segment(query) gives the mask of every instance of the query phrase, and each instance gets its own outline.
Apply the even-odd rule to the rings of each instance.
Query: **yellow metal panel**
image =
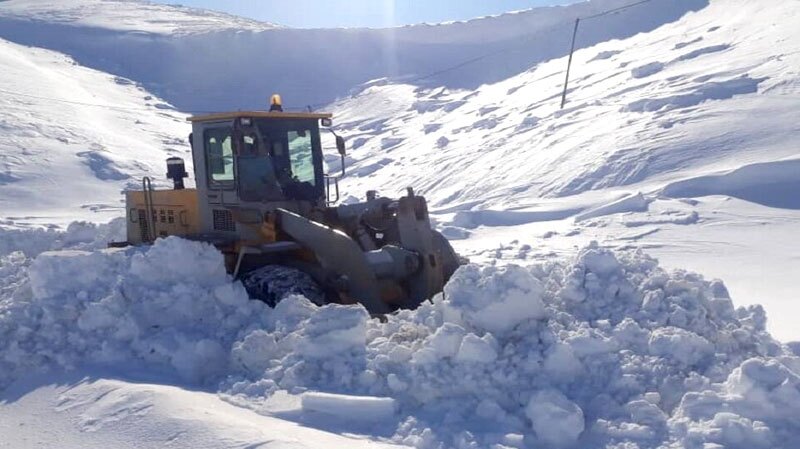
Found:
[[[198,234],[200,229],[197,193],[195,189],[183,189],[181,190],[156,190],[152,192],[152,201],[154,233],[157,237],[163,237],[171,235],[182,236]],[[147,229],[149,225],[146,220],[145,209],[145,199],[143,191],[127,191],[126,196],[127,228],[128,241],[133,244],[143,243],[143,229]]]

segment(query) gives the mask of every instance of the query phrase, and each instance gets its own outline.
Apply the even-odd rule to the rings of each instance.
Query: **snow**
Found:
[[[584,418],[582,410],[557,390],[543,390],[538,392],[531,398],[526,410],[526,415],[531,421],[534,430],[541,440],[550,447],[564,447],[576,443],[580,434],[584,431]]]
[[[209,111],[264,108],[271,94],[281,93],[287,107],[304,109],[309,105],[319,108],[363,84],[378,85],[388,80],[417,79],[426,85],[470,89],[516,75],[544,61],[563,56],[568,52],[571,26],[576,18],[630,3],[626,0],[609,0],[543,8],[462,22],[433,25],[427,24],[385,29],[292,29],[195,9],[127,0],[12,0],[0,2],[0,38],[66,53],[85,66],[142,83],[144,87],[182,110]],[[649,31],[707,5],[709,0],[680,0],[666,3],[655,2],[647,8],[634,10],[628,15],[610,15],[605,22],[587,23],[578,44],[580,48]],[[482,64],[471,64],[464,70],[435,73],[478,57]],[[286,51],[297,47],[303,51]]]
[[[160,399],[134,394],[143,372],[216,394],[230,404],[320,429],[374,436],[388,442],[421,448],[470,444],[483,448],[518,440],[520,447],[614,447],[618,445],[700,447],[705,443],[790,448],[797,437],[800,387],[800,358],[765,332],[765,312],[759,307],[736,308],[723,284],[683,271],[667,272],[643,252],[613,252],[592,243],[570,258],[559,258],[528,266],[462,266],[443,294],[414,311],[404,311],[377,321],[358,306],[316,306],[301,296],[289,296],[274,309],[247,300],[243,287],[224,274],[222,255],[209,245],[170,237],[148,248],[44,251],[31,260],[20,252],[3,255],[1,268],[16,267],[28,274],[11,276],[13,282],[0,303],[0,360],[4,398],[38,396],[40,388],[21,388],[27,373],[41,373],[49,379],[111,370],[125,375],[121,393],[83,402],[86,429],[109,417],[131,426],[144,415],[135,411],[163,407]],[[505,321],[514,316],[512,326],[494,327],[476,316],[490,304],[489,314]],[[16,236],[33,239],[38,234],[29,230]],[[523,304],[536,312],[519,317]]]
[[[315,392],[308,392],[301,395],[302,407],[303,411],[318,412],[336,416],[345,416],[355,421],[370,421],[390,419],[395,412],[396,405],[394,399],[383,397],[353,396]]]
[[[580,48],[575,54],[566,109],[558,109],[566,58],[555,58],[531,67],[525,72],[469,90],[392,82],[368,85],[333,104],[340,133],[361,144],[348,155],[351,174],[370,166],[366,174],[344,178],[342,188],[346,196],[359,196],[378,185],[383,194],[392,195],[410,185],[429,200],[438,227],[452,239],[457,250],[475,260],[526,263],[566,254],[594,239],[614,248],[643,248],[673,268],[689,268],[724,280],[741,303],[764,305],[770,312],[769,330],[783,340],[798,339],[794,318],[799,312],[787,274],[800,270],[800,265],[785,245],[795,239],[793,225],[800,217],[796,203],[798,150],[793,138],[800,132],[795,115],[800,105],[796,67],[800,62],[799,34],[792,22],[799,14],[796,4],[784,2],[757,3],[735,0],[718,0],[652,31]],[[385,150],[380,144],[386,138],[398,139],[399,145]],[[587,20],[610,26],[605,18]],[[619,16],[633,20],[631,11]],[[542,236],[522,240],[521,235]]]
[[[798,162],[798,3],[731,0],[652,2],[615,14],[581,21],[566,108],[558,109],[573,20],[629,3],[621,0],[594,1],[448,24],[411,26],[386,30],[294,30],[189,8],[117,0],[7,1],[0,4],[0,83],[0,313],[0,446],[149,447],[301,447],[534,448],[792,448],[800,435],[800,360],[797,339],[796,258]],[[225,274],[221,255],[210,245],[170,238],[142,248],[105,249],[106,242],[125,239],[120,193],[148,174],[160,181],[166,156],[188,156],[186,115],[191,111],[261,107],[270,93],[281,92],[289,106],[333,102],[337,132],[349,138],[348,175],[341,182],[343,202],[351,203],[373,188],[390,197],[410,186],[428,199],[433,222],[469,260],[433,302],[377,320],[356,306],[317,306],[299,295],[286,298],[274,310],[249,300],[242,286]],[[340,170],[338,155],[327,148],[328,171]]]
[[[190,129],[184,122],[185,116],[131,81],[82,67],[64,55],[45,50],[26,47],[0,39],[0,86],[0,130],[4,137],[0,142],[0,219],[4,225],[21,227],[46,224],[66,225],[78,216],[102,223],[123,214],[122,189],[139,187],[143,176],[163,173],[166,157],[178,155],[190,160],[185,141]]]
[[[727,195],[769,207],[791,209],[800,209],[800,199],[795,193],[800,185],[797,175],[800,171],[800,159],[788,159],[778,161],[747,165],[723,174],[712,174],[700,177],[688,179],[669,184],[664,188],[663,193],[668,196],[675,197],[693,197],[717,195]]]
[[[613,202],[609,204],[600,206],[581,213],[575,216],[575,221],[582,221],[606,215],[616,214],[628,212],[642,212],[647,211],[648,207],[650,201],[643,196],[640,191],[638,193],[626,196],[619,200]]]
[[[42,378],[38,376],[19,382],[4,392],[0,415],[0,447],[16,448],[31,447],[75,447],[95,449],[119,448],[123,449],[176,447],[213,448],[225,447],[236,448],[257,447],[271,449],[353,448],[358,449],[400,449],[400,446],[378,443],[352,437],[342,436],[284,420],[259,414],[227,403],[211,392],[193,391],[159,382],[159,380],[133,382],[120,378],[81,377],[76,374]]]
[[[498,333],[511,330],[518,324],[529,319],[544,317],[544,306],[539,299],[544,292],[540,282],[521,267],[485,267],[471,266],[465,268],[461,276],[448,284],[445,289],[444,312],[448,321],[466,326],[473,326],[480,329]],[[510,284],[514,288],[507,288]]]
[[[175,5],[168,5],[132,0],[4,0],[1,10],[4,17],[32,25],[44,23],[75,28],[106,29],[129,33],[163,35],[181,35],[214,32],[229,30],[246,31],[261,31],[274,28],[274,25],[217,12]]]

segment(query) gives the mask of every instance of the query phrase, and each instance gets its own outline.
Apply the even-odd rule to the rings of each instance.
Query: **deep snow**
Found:
[[[316,306],[301,296],[286,297],[274,310],[248,299],[242,286],[225,275],[222,255],[207,244],[169,238],[143,249],[85,251],[95,245],[88,227],[71,244],[83,249],[46,252],[31,260],[38,250],[2,254],[0,269],[9,282],[0,299],[0,385],[13,386],[5,395],[6,407],[41,402],[39,388],[23,381],[30,373],[51,373],[44,378],[59,379],[64,369],[82,373],[114,372],[126,382],[137,382],[136,372],[206,389],[234,405],[338,433],[354,433],[414,447],[637,447],[736,447],[793,448],[800,425],[800,358],[765,332],[766,313],[758,306],[736,309],[723,284],[689,272],[664,272],[655,260],[639,252],[611,252],[592,243],[573,256],[527,267],[467,265],[459,270],[441,295],[417,310],[399,312],[381,323],[356,306]],[[83,412],[82,428],[102,427],[109,416],[100,409],[107,406],[124,426],[135,425],[152,406],[166,414],[162,398],[133,393],[155,387],[111,386],[78,381],[74,388],[90,397],[78,401],[93,412]],[[70,391],[57,389],[62,410],[69,410]],[[97,393],[122,388],[123,402]],[[14,234],[17,242],[38,239],[34,231]],[[362,419],[357,411],[371,410],[371,419]]]

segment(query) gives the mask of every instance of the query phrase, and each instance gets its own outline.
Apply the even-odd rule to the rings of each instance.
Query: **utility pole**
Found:
[[[575,48],[576,40],[577,33],[579,28],[580,18],[576,18],[572,37],[571,48],[568,60],[568,63],[564,85],[564,89],[562,95],[561,106],[561,110],[565,106],[569,80],[571,65]]]

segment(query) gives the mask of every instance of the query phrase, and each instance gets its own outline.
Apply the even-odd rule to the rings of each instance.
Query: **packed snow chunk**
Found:
[[[533,395],[526,408],[526,415],[531,421],[537,436],[544,443],[552,447],[565,447],[575,443],[580,435],[584,430],[585,424],[583,411],[578,405],[568,399],[559,390],[542,390]]]
[[[621,265],[614,254],[606,250],[595,248],[590,248],[581,252],[579,258],[579,262],[590,272],[605,277],[619,270]]]
[[[246,335],[244,339],[234,344],[231,353],[231,357],[234,363],[249,373],[255,375],[263,374],[269,365],[271,360],[278,357],[278,345],[275,336],[263,330],[259,329],[253,331]]]
[[[583,366],[576,356],[571,345],[560,343],[552,346],[546,355],[543,366],[547,373],[555,378],[568,382],[572,380],[583,371]]]
[[[445,321],[458,324],[465,327],[495,333],[501,333],[509,331],[524,321],[543,319],[546,315],[542,298],[544,290],[542,284],[528,270],[517,266],[495,267],[480,267],[476,265],[468,265],[459,269],[453,276],[445,288],[444,298],[439,303],[444,313]]]
[[[391,417],[396,413],[397,407],[395,400],[387,397],[355,396],[316,392],[307,392],[302,394],[301,398],[302,410],[318,412],[344,419],[360,422],[368,421],[372,422],[384,420]]]
[[[709,420],[689,423],[686,428],[686,433],[683,447],[721,448],[742,449],[765,449],[774,447],[774,436],[770,428],[760,421],[754,421],[731,412],[718,412]]]
[[[353,351],[364,351],[366,344],[366,329],[369,316],[365,309],[359,305],[349,306],[334,304],[323,306],[302,325],[302,336],[297,349],[299,354],[309,357],[324,358]]]
[[[686,445],[698,445],[702,442],[709,442],[732,448],[753,448],[794,447],[800,425],[800,369],[800,358],[789,356],[776,359],[752,358],[745,361],[731,372],[726,381],[712,389],[700,392],[688,392],[683,398],[671,421]]]
[[[428,344],[440,358],[453,357],[457,354],[462,344],[462,341],[465,335],[465,330],[460,326],[450,323],[445,323],[439,327],[429,340]]]
[[[487,334],[482,338],[470,333],[465,336],[462,341],[455,359],[460,362],[490,363],[496,360],[497,356],[497,352],[495,348],[497,344],[495,340],[491,337],[491,334]]]
[[[85,222],[74,222],[69,224],[65,232],[52,229],[43,230],[38,228],[24,229],[10,229],[0,226],[0,257],[19,250],[28,257],[34,257],[46,251],[70,249],[71,250],[94,250],[106,248],[109,242],[125,240],[125,218],[117,218],[106,224],[97,224]]]
[[[72,245],[82,243],[89,243],[94,241],[97,234],[97,226],[92,223],[84,222],[73,222],[68,225],[65,236],[63,241],[65,245]]]
[[[714,353],[714,346],[704,338],[698,335],[676,327],[665,327],[654,330],[651,335],[649,342],[649,350],[652,355],[666,357],[679,362],[687,366],[694,366],[705,360],[709,359]]]
[[[666,424],[667,416],[657,405],[644,399],[629,402],[625,407],[630,414],[632,421],[638,424],[654,427],[664,426]]]
[[[781,360],[754,358],[746,361],[731,373],[725,384],[728,391],[742,398],[745,404],[742,408],[743,415],[753,418],[773,421],[777,419],[786,419],[800,430],[800,369],[800,359],[792,357]]]

